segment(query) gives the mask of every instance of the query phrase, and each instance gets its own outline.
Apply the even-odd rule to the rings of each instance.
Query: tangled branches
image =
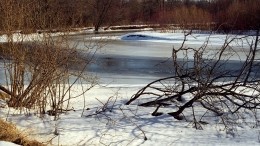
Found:
[[[209,39],[199,48],[194,48],[184,47],[187,36],[192,34],[190,33],[186,35],[182,45],[179,49],[172,49],[173,66],[175,71],[173,76],[162,78],[154,81],[148,84],[137,92],[126,104],[130,104],[138,101],[140,106],[155,106],[158,108],[151,114],[156,116],[162,114],[156,114],[159,108],[172,105],[172,112],[168,112],[168,114],[179,120],[183,119],[184,111],[187,109],[192,109],[192,116],[194,116],[194,107],[203,107],[206,111],[210,111],[217,116],[222,116],[226,114],[234,114],[243,109],[249,110],[251,111],[260,108],[260,75],[258,71],[260,68],[260,62],[258,56],[259,31],[257,31],[257,35],[251,43],[248,40],[249,35],[242,38],[235,37],[231,39],[227,37],[224,44],[218,49],[214,50],[210,50],[209,45]],[[249,48],[244,48],[242,45],[241,48],[235,48],[230,44],[245,39],[247,40]],[[150,98],[140,98],[148,96]],[[193,121],[197,121],[195,117]]]

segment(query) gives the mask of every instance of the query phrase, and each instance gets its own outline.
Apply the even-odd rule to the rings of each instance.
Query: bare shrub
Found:
[[[64,46],[64,40],[54,40],[49,36],[47,37],[41,42],[27,42],[29,43],[21,42],[9,42],[2,45],[3,58],[6,80],[6,85],[0,87],[3,91],[10,95],[10,100],[8,100],[8,105],[21,110],[25,107],[29,109],[38,109],[40,113],[46,113],[47,107],[50,106],[51,113],[55,115],[59,112],[61,112],[64,107],[64,101],[68,102],[68,98],[70,98],[70,88],[80,79],[85,80],[85,83],[90,83],[90,89],[94,84],[94,78],[88,77],[86,75],[86,68],[92,59],[82,56],[80,52],[76,50],[76,45],[73,47]],[[76,80],[70,80],[73,76]],[[63,37],[59,38],[63,39]]]
[[[6,42],[0,44],[1,70],[3,67],[3,77],[2,82],[0,86],[0,90],[11,96],[7,102],[9,107],[13,107],[21,111],[27,112],[33,109],[42,114],[49,112],[48,113],[57,117],[58,113],[62,113],[64,108],[68,108],[69,100],[73,97],[70,92],[73,85],[83,82],[87,85],[80,94],[84,94],[88,90],[95,85],[95,79],[88,75],[86,71],[87,67],[90,62],[93,55],[88,50],[88,46],[86,45],[87,50],[83,53],[77,49],[77,43],[69,42],[68,39],[70,28],[66,27],[67,19],[64,17],[54,20],[57,8],[49,7],[47,1],[29,0],[30,1],[25,0],[17,2],[13,0],[3,0],[0,4],[0,10],[3,20],[1,23],[1,31],[5,34],[2,36],[6,38]],[[65,32],[60,32],[57,37],[53,36],[52,29],[62,30]],[[32,33],[38,29],[49,29],[38,33]],[[55,6],[60,6],[56,2]]]
[[[260,95],[260,78],[258,71],[260,67],[258,48],[259,40],[259,30],[253,41],[249,41],[246,35],[244,39],[236,37],[231,39],[227,37],[224,44],[213,53],[207,53],[210,48],[208,46],[209,41],[206,41],[204,45],[198,48],[191,48],[185,46],[186,37],[191,34],[189,33],[185,35],[185,39],[181,47],[177,49],[173,48],[172,51],[173,66],[175,71],[175,75],[159,79],[148,84],[137,92],[126,104],[130,104],[137,100],[140,106],[156,106],[157,108],[153,113],[154,117],[161,114],[157,112],[159,108],[171,105],[173,111],[168,113],[170,115],[177,119],[182,120],[186,116],[193,117],[192,119],[195,127],[201,129],[201,124],[203,117],[203,113],[198,120],[196,115],[202,108],[206,114],[209,112],[220,118],[226,126],[230,126],[231,120],[235,124],[238,119],[242,119],[240,113],[246,111],[251,113],[255,117],[257,122],[256,110],[260,108],[260,103],[259,99]],[[233,48],[231,44],[232,43],[241,41],[246,39],[248,44],[239,48]],[[234,57],[239,60],[234,61]],[[150,98],[141,98],[148,96]],[[240,48],[242,51],[238,52]],[[246,58],[239,58],[243,56]]]

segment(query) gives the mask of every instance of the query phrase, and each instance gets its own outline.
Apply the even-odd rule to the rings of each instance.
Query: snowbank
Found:
[[[255,36],[239,35],[234,35],[214,34],[206,34],[208,33],[202,34],[197,33],[191,34],[187,36],[186,37],[185,45],[204,45],[208,41],[208,45],[217,46],[221,46],[226,42],[232,41],[229,46],[236,47],[249,47],[251,42],[255,40]],[[124,35],[119,38],[120,39],[124,41],[145,41],[163,43],[182,44],[185,38],[185,34],[183,33],[162,33],[151,31],[142,31],[144,32],[129,33]]]
[[[19,146],[19,145],[9,142],[4,141],[0,141],[0,146]]]
[[[159,33],[147,33],[143,32],[145,33],[130,33],[122,36],[121,39],[122,40],[167,40],[171,41],[169,40],[174,40],[171,36],[163,35]]]
[[[205,115],[202,108],[195,116],[203,116],[206,118],[212,118],[212,122],[203,126],[203,130],[197,130],[192,127],[192,117],[186,117],[187,121],[183,120],[179,121],[166,114],[158,117],[154,117],[150,114],[155,110],[156,107],[140,107],[136,105],[124,105],[124,103],[141,87],[128,85],[120,88],[119,86],[101,87],[95,87],[86,94],[86,98],[80,97],[72,100],[69,108],[74,109],[61,115],[59,120],[54,121],[52,116],[45,115],[44,118],[39,118],[32,114],[26,116],[12,110],[4,109],[0,110],[0,117],[4,118],[6,113],[10,112],[8,119],[14,123],[15,123],[25,132],[30,133],[30,136],[44,142],[49,141],[54,145],[111,145],[140,145],[144,146],[157,145],[257,145],[259,128],[250,128],[252,120],[248,119],[248,122],[241,127],[237,126],[233,127],[235,132],[225,131],[225,127],[215,116]],[[72,87],[73,95],[77,95],[81,90],[81,85]],[[109,97],[111,97],[106,110],[97,114],[108,100]],[[172,106],[168,108],[163,108],[159,111],[166,113],[172,110]],[[55,128],[58,135],[54,135]]]

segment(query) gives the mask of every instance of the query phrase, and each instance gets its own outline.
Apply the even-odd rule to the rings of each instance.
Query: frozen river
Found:
[[[91,64],[88,68],[89,72],[98,77],[101,84],[146,84],[157,79],[174,75],[174,70],[171,56],[173,47],[176,49],[180,47],[183,40],[183,34],[161,34],[156,33],[155,37],[145,37],[148,33],[133,35],[146,40],[144,41],[138,41],[130,37],[130,40],[123,40],[119,38],[126,33],[112,33],[93,35],[95,34],[76,34],[68,37],[69,44],[75,47],[85,53],[89,50],[95,53],[94,58]],[[223,68],[234,73],[243,65],[241,60],[244,60],[248,51],[248,47],[245,46],[241,47],[234,46],[229,53],[233,53],[233,55],[227,54],[231,57],[228,62],[221,61]],[[221,35],[213,35],[209,46],[206,50],[207,52],[212,54],[216,53],[223,43],[225,36]],[[207,34],[196,34],[187,39],[187,43],[185,47],[199,48],[205,41]],[[260,67],[253,68],[253,72],[256,77],[260,77],[259,73]],[[180,61],[185,57],[181,52],[178,57]],[[4,74],[1,68],[0,73],[2,80],[4,79]],[[256,52],[256,56],[260,59],[260,51]],[[169,36],[168,37],[160,40],[161,35]],[[190,59],[192,59],[194,54],[188,53]],[[241,42],[235,42],[235,45],[239,44]]]
[[[145,84],[150,82],[156,79],[169,76],[174,75],[172,60],[171,58],[172,48],[177,48],[181,46],[181,43],[176,41],[168,42],[162,42],[138,41],[132,40],[128,41],[117,39],[111,39],[112,38],[122,35],[123,34],[119,33],[109,35],[110,39],[107,39],[103,39],[99,40],[99,46],[101,42],[102,48],[97,51],[94,58],[94,63],[91,64],[88,69],[90,72],[96,75],[100,78],[100,83],[107,84]],[[84,50],[89,44],[89,39],[82,39],[85,38],[89,38],[85,35],[76,35],[69,37],[70,41],[77,44],[78,49]],[[242,66],[241,60],[231,59],[232,61],[225,62],[225,64],[223,60],[224,68],[228,69],[233,72],[237,72],[235,71]],[[191,46],[189,47],[198,48],[202,45],[198,43],[194,43],[189,45]],[[214,52],[219,46],[217,45],[212,45],[209,51]],[[237,47],[240,59],[244,57],[243,50],[239,50]],[[101,37],[98,35],[94,37]],[[255,73],[257,70],[255,67]]]

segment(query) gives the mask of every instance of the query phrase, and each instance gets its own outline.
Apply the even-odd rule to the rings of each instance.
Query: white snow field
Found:
[[[252,40],[256,39],[255,38],[254,36],[244,35],[233,35],[217,34],[211,33],[213,34],[208,33],[206,34],[192,33],[189,35],[187,35],[185,44],[201,45],[205,44],[206,41],[210,41],[208,43],[209,46],[219,46],[223,45],[226,41],[230,41],[234,38],[237,38],[231,42],[229,46],[236,47],[248,47]],[[168,43],[183,43],[185,34],[187,34],[190,32],[184,33],[163,33],[151,31],[143,31],[145,32],[141,32],[129,33],[125,35],[121,36],[121,40],[132,41],[130,40],[139,41],[147,41],[151,42]]]
[[[209,124],[203,126],[203,130],[197,130],[193,128],[192,120],[184,121],[186,120],[179,121],[166,114],[156,117],[152,116],[151,114],[155,109],[157,107],[139,107],[135,105],[124,105],[125,101],[141,87],[136,86],[122,85],[120,87],[111,85],[107,87],[96,87],[86,94],[85,97],[80,97],[72,101],[70,105],[70,109],[74,109],[61,115],[59,120],[53,122],[53,117],[46,115],[42,119],[33,114],[24,115],[12,109],[5,108],[1,108],[1,118],[7,118],[9,122],[15,123],[24,133],[43,142],[53,145],[137,145],[144,145],[148,146],[153,145],[258,145],[260,128],[253,124],[256,122],[250,119],[245,119],[245,123],[239,126],[232,126],[233,130],[227,130],[220,119],[210,115],[205,116],[205,119],[209,120]],[[102,110],[103,104],[106,103],[109,97],[112,97],[106,111],[96,115],[95,113]],[[73,87],[74,95],[81,89],[81,85]],[[171,111],[171,108],[164,108],[159,111],[167,112]],[[201,108],[201,111],[196,114],[200,118],[204,112]],[[56,127],[58,135],[53,134]],[[245,117],[250,118],[251,115],[246,114]],[[240,122],[244,121],[236,121]]]
[[[19,146],[19,145],[9,142],[4,141],[0,141],[0,146]]]
[[[195,114],[198,119],[209,122],[202,126],[203,130],[196,130],[193,126],[192,117],[187,116],[185,120],[180,121],[165,113],[173,111],[173,107],[164,107],[159,110],[166,114],[156,117],[150,115],[157,107],[141,107],[136,104],[128,105],[124,105],[131,96],[144,86],[144,84],[115,84],[113,83],[96,86],[85,94],[71,100],[69,107],[69,111],[62,113],[57,121],[54,121],[52,116],[47,115],[40,117],[31,110],[29,114],[25,109],[26,114],[21,113],[11,108],[7,107],[4,101],[0,99],[0,118],[4,119],[17,125],[19,129],[29,136],[49,145],[83,145],[92,146],[107,145],[124,146],[128,145],[133,146],[139,145],[144,146],[149,146],[196,145],[237,145],[260,145],[260,132],[259,123],[253,115],[246,111],[240,114],[245,118],[234,120],[238,125],[230,123],[230,127],[225,127],[222,120],[205,111],[203,108],[198,108]],[[159,43],[173,43],[177,44],[183,42],[184,35],[180,33],[175,34],[171,33],[145,32],[140,32],[136,33],[130,33],[116,38],[123,41],[149,41]],[[187,44],[195,44],[202,45],[208,37],[213,38],[208,44],[215,45],[222,45],[226,39],[226,35],[211,34],[194,34],[187,37]],[[231,44],[241,48],[241,44],[245,48],[254,37],[249,36],[246,40],[239,41]],[[82,85],[74,85],[71,92],[74,96],[79,95],[82,90]],[[7,144],[0,142],[0,146]],[[142,77],[138,77],[138,80],[142,80]],[[242,38],[245,36],[235,36]],[[187,110],[186,113],[192,112]]]

